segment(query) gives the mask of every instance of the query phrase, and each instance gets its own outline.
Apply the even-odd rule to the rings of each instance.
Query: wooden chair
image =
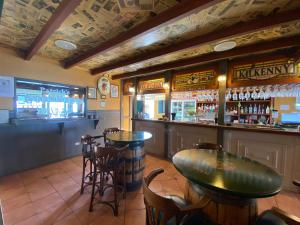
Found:
[[[82,153],[83,164],[82,169],[82,177],[80,194],[83,194],[85,187],[89,186],[87,185],[92,185],[93,168],[92,153],[94,146],[98,144],[96,141],[96,140],[105,137],[103,136],[94,136],[86,135],[81,137]],[[86,174],[86,168],[89,163],[89,172],[90,173]]]
[[[256,225],[300,225],[300,218],[299,218],[284,211],[276,207],[273,207],[271,210],[267,210],[262,213],[258,218]],[[300,182],[296,180],[294,180],[293,183],[294,184],[299,187],[300,187]]]
[[[123,196],[123,198],[126,198],[126,184],[125,165],[125,161],[123,156],[128,147],[127,145],[121,148],[103,147],[95,146],[94,161],[95,168],[93,174],[93,180],[91,197],[89,211],[93,211],[93,207],[95,198],[97,193],[99,193],[100,197],[104,195],[106,190],[112,187],[113,191],[113,200],[99,200],[98,203],[102,203],[107,205],[111,207],[113,211],[115,216],[118,216],[118,209],[120,196]],[[108,176],[112,179],[112,183],[109,182],[107,178]],[[99,175],[99,183],[97,181]]]
[[[103,135],[104,137],[104,141],[105,145],[109,144],[106,137],[108,136],[106,135],[113,133],[117,133],[121,131],[119,128],[115,127],[111,128],[108,128],[104,129]]]
[[[196,205],[190,205],[185,202],[185,200],[177,196],[169,196],[163,197],[155,193],[150,190],[149,186],[151,182],[158,174],[163,173],[164,170],[160,168],[153,171],[146,177],[143,180],[143,184],[144,200],[146,208],[146,225],[178,225],[182,222],[181,221],[186,215],[191,214],[195,212],[198,212],[209,203],[209,199],[204,197],[200,203]],[[206,224],[203,219],[203,223],[200,223],[197,225]]]
[[[220,145],[212,143],[202,142],[203,143],[199,143],[195,145],[196,149],[208,149],[213,150],[222,151],[222,145]]]

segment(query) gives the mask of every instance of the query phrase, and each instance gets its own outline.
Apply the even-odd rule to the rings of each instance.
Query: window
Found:
[[[161,114],[165,113],[165,100],[158,100],[158,114]]]
[[[56,84],[38,82],[34,81],[18,80],[16,82],[16,112],[17,118],[36,119],[46,119],[65,118],[84,117],[85,113],[85,88],[77,88]]]

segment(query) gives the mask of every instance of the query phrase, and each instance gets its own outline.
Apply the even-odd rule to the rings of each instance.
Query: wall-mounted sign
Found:
[[[165,79],[163,78],[158,78],[160,79],[145,80],[139,81],[139,92],[151,91],[156,90],[164,90],[164,85]]]
[[[173,79],[173,90],[176,91],[180,91],[199,90],[203,89],[212,88],[216,85],[216,74],[214,70],[205,70],[207,71],[202,71],[186,73],[182,74],[176,74]]]
[[[12,77],[4,76],[0,76],[0,97],[14,97],[14,78]]]
[[[110,82],[108,78],[103,76],[104,77],[99,78],[98,83],[98,89],[99,91],[102,95],[106,95],[110,93]]]
[[[134,84],[132,80],[124,80],[123,83],[123,95],[131,95],[134,93],[130,92],[131,87],[132,88],[134,88]]]
[[[295,64],[293,60],[278,60],[274,61],[271,61],[259,63],[236,66],[233,67],[233,81],[254,80],[262,80],[275,78],[295,76],[296,74],[296,69]]]
[[[256,85],[259,81],[259,84],[270,84],[274,83],[274,84],[280,80],[286,83],[297,82],[295,79],[300,78],[300,74],[297,71],[296,62],[292,59],[278,59],[274,60],[270,60],[262,62],[246,63],[241,64],[232,66],[231,69],[229,82],[229,86]]]

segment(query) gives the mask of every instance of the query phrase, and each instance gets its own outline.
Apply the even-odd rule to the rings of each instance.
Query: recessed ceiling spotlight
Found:
[[[73,50],[77,49],[77,48],[76,44],[72,43],[72,42],[60,39],[56,40],[55,39],[55,44],[56,46],[65,50]]]
[[[225,51],[232,49],[235,47],[236,47],[237,43],[234,41],[225,41],[223,42],[222,42],[214,46],[214,51],[218,52]]]

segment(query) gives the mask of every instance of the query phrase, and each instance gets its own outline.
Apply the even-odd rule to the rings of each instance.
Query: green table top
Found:
[[[173,163],[178,171],[184,176],[195,183],[210,190],[225,194],[247,198],[261,198],[276,195],[281,189],[282,180],[279,174],[270,168],[250,159],[234,155],[223,151],[190,149],[192,150],[184,150],[179,152],[173,156]]]
[[[120,142],[132,142],[143,141],[151,138],[152,136],[152,134],[148,132],[142,131],[135,131],[131,132],[127,131],[119,131],[121,132],[114,133],[107,135],[107,139],[111,141]]]

